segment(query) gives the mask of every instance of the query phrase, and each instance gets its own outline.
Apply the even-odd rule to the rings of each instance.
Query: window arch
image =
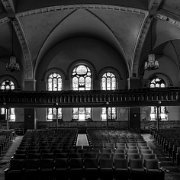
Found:
[[[80,90],[78,91],[91,90],[92,82],[92,74],[90,68],[85,65],[78,65],[73,69],[72,76],[72,89],[75,91]],[[75,120],[84,121],[88,119],[91,119],[91,108],[86,108],[82,107],[80,108],[73,108],[73,119]]]
[[[1,114],[4,115],[8,114],[8,120],[11,121],[15,121],[16,118],[15,113],[15,108],[11,108],[7,110],[8,109],[2,108],[1,109]],[[1,84],[0,90],[1,89],[2,90],[6,90],[4,91],[9,90],[13,90],[15,89],[15,85],[14,82],[8,79],[4,80]]]
[[[117,81],[116,77],[114,73],[107,71],[109,72],[104,73],[101,78],[101,90],[115,90],[117,87]],[[104,106],[102,109],[101,118],[103,120],[112,119],[116,119],[116,113],[117,115],[116,111],[117,111],[116,107],[108,107],[107,110]],[[108,113],[108,117],[107,115]]]
[[[166,86],[165,81],[162,79],[158,77],[156,77],[152,79],[150,83],[150,88],[165,88]],[[168,120],[167,108],[165,106],[161,106],[159,109],[160,111],[159,113],[161,120]],[[151,110],[150,116],[151,120],[156,120],[157,118],[157,107],[153,106],[152,105]]]
[[[51,73],[48,77],[47,82],[47,87],[48,91],[61,91],[62,89],[62,79],[61,75],[55,72]],[[56,119],[56,108],[48,108],[47,111],[48,111],[47,114],[47,120],[50,121],[54,119]],[[58,108],[58,119],[62,119],[62,108]]]

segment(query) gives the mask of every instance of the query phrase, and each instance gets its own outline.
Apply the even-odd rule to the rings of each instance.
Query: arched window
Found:
[[[166,87],[165,81],[162,79],[158,77],[157,77],[153,79],[152,79],[150,83],[150,88],[162,88]],[[162,106],[158,109],[160,109],[159,115],[160,115],[161,120],[168,120],[168,116],[166,107],[164,106]],[[150,115],[151,120],[156,120],[157,118],[157,107],[152,106],[151,108],[151,112]]]
[[[101,89],[104,90],[115,90],[117,87],[117,82],[116,78],[114,74],[110,72],[107,72],[103,74],[101,80]],[[107,110],[104,106],[102,109],[102,112],[101,117],[103,121],[108,119],[116,119],[116,108],[114,107],[108,107]],[[108,113],[108,118],[107,116]]]
[[[92,80],[91,75],[92,77],[90,69],[87,66],[83,65],[78,65],[73,69],[72,76],[72,89],[76,91],[78,90],[81,91],[87,90],[91,90],[91,88]],[[73,119],[75,120],[84,121],[91,118],[91,108],[86,108],[83,107],[79,108],[73,108]]]
[[[55,73],[53,73],[49,75],[48,78],[48,91],[61,91],[62,89],[62,78],[59,74]],[[47,120],[49,121],[53,121],[51,120],[56,119],[56,108],[48,108],[47,116]],[[58,119],[62,119],[62,108],[58,108]]]
[[[8,112],[7,111],[7,109],[3,108],[1,108],[1,114],[4,115],[8,114],[8,120],[11,121],[15,121],[16,118],[15,113],[15,108],[12,108],[8,109]],[[13,81],[6,79],[8,80],[3,81],[1,84],[1,90],[14,90],[15,89],[15,85]]]

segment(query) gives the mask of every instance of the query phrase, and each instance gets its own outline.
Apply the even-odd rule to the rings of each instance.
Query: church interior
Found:
[[[0,0],[0,180],[11,180],[16,179],[25,180],[54,180],[58,179],[69,180],[120,180],[152,180],[153,178],[161,180],[180,180],[180,41],[180,0],[174,0],[27,0]]]

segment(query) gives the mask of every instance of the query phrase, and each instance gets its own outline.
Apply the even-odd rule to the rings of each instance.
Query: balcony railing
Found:
[[[135,89],[127,90],[105,91],[98,90],[86,91],[59,91],[61,92],[39,91],[0,91],[0,107],[59,107],[107,107],[105,106],[112,107],[121,107],[144,106],[180,106],[180,88],[154,88],[152,89]]]

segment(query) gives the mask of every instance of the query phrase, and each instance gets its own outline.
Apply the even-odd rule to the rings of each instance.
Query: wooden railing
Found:
[[[166,121],[160,121],[159,124],[159,129],[165,129],[176,128],[180,128],[180,120],[170,120]],[[141,129],[145,130],[156,129],[157,125],[157,121],[143,121],[145,122],[141,122]]]
[[[23,107],[21,108],[28,107],[103,107],[107,106],[109,107],[113,106],[120,107],[145,106],[180,106],[180,88],[155,88],[153,89],[135,89],[127,90],[105,91],[98,90],[86,91],[63,91],[57,92],[41,91],[0,91],[0,107]]]

